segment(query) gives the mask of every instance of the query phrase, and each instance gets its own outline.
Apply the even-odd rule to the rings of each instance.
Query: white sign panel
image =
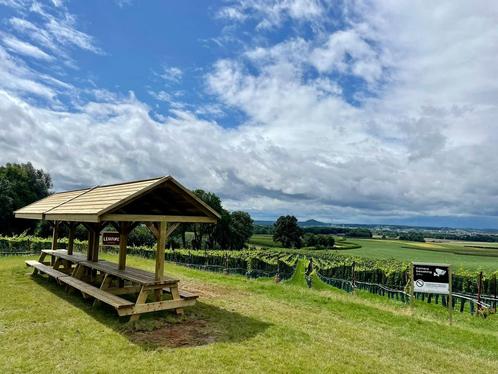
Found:
[[[449,266],[447,265],[413,263],[414,287],[414,292],[441,294],[449,294]]]

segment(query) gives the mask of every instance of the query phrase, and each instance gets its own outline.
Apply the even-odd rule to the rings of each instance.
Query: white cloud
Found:
[[[124,97],[104,91],[96,95],[93,101],[83,103],[76,112],[49,109],[24,99],[25,92],[52,97],[62,88],[53,83],[43,82],[5,51],[0,49],[0,161],[32,161],[51,172],[59,189],[167,174],[174,175],[191,187],[202,187],[222,194],[229,208],[238,208],[261,214],[290,213],[305,217],[326,217],[337,220],[377,219],[418,215],[498,215],[498,175],[493,172],[498,164],[496,119],[498,115],[498,67],[496,63],[498,13],[494,7],[452,2],[432,6],[379,1],[374,3],[347,3],[345,23],[327,32],[322,30],[311,35],[294,35],[279,43],[264,40],[246,48],[237,56],[217,61],[206,78],[206,85],[218,104],[190,110],[178,107],[160,120],[153,119],[150,108],[132,95]],[[320,22],[320,15],[303,16],[299,9],[291,10],[291,2],[281,2],[287,6],[279,15],[238,6],[237,10],[262,23],[266,21],[275,27],[287,19],[313,23]],[[244,121],[235,128],[225,128],[214,122],[201,120],[198,116],[227,107],[243,113]],[[167,82],[179,82],[184,72],[168,69]],[[348,80],[351,76],[360,78],[360,87],[352,86]],[[171,98],[168,90],[156,93],[166,100]],[[359,92],[359,100],[353,105],[350,96]],[[30,27],[18,21],[10,21],[21,27]]]
[[[54,17],[49,17],[46,26],[47,29],[54,39],[61,44],[67,46],[73,46],[99,54],[103,53],[101,49],[96,46],[91,36],[74,28],[74,18],[67,14],[64,20],[57,19]]]
[[[304,22],[305,21],[312,22],[320,20],[324,15],[325,7],[320,0],[238,0],[231,1],[229,5],[221,8],[218,13],[218,17],[228,19],[232,21],[243,22],[251,18],[258,21],[256,29],[269,29],[280,26],[285,20],[290,19],[294,21]]]
[[[5,46],[11,50],[17,53],[37,59],[44,60],[49,60],[47,61],[53,60],[53,57],[49,55],[43,51],[39,48],[31,44],[22,41],[14,37],[9,36],[5,36],[2,40]]]
[[[180,68],[176,67],[170,67],[164,66],[159,76],[166,81],[176,83],[180,81],[183,76],[183,72]]]
[[[74,47],[89,51],[98,54],[104,53],[95,43],[93,37],[77,29],[75,17],[69,13],[62,2],[57,2],[54,9],[49,9],[37,2],[33,2],[29,8],[31,12],[41,15],[41,20],[37,25],[22,17],[16,16],[10,18],[9,23],[15,30],[22,33],[33,41],[65,58],[66,54],[63,49],[69,47]],[[25,3],[23,7],[19,6],[22,15],[26,7]],[[16,7],[12,3],[11,7]]]
[[[161,90],[157,92],[152,91],[148,91],[150,95],[157,100],[164,102],[171,102],[172,100],[172,96],[168,92]]]
[[[0,47],[0,88],[13,92],[20,95],[34,95],[52,101],[56,95],[56,91],[48,84],[42,82],[38,79],[38,75],[26,66],[21,60],[13,58],[6,50]]]
[[[352,29],[342,30],[332,33],[324,46],[315,49],[311,52],[310,61],[320,72],[327,72],[336,71],[342,73],[350,73],[365,79],[368,83],[373,83],[381,77],[383,66],[378,54],[370,44],[363,38],[359,34],[356,30]]]

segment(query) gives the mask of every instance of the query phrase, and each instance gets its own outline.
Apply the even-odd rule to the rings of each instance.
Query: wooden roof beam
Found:
[[[213,218],[205,216],[187,216],[165,215],[150,215],[128,214],[106,214],[101,217],[102,220],[109,221],[128,221],[151,222],[167,222],[190,223],[215,223],[217,222],[216,218]]]

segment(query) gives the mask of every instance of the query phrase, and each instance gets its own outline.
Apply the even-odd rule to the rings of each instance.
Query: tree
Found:
[[[227,210],[223,209],[221,213],[221,217],[218,221],[213,231],[213,236],[216,242],[221,249],[229,249],[231,240],[231,232],[230,228],[231,222],[231,215]]]
[[[192,248],[197,249],[207,248],[212,249],[216,248],[225,249],[242,249],[247,241],[253,233],[253,221],[248,213],[240,211],[229,212],[222,207],[221,199],[214,193],[198,189],[192,192],[208,205],[220,214],[221,217],[216,224],[182,224],[178,230],[178,238],[181,239],[181,243],[185,248],[186,244],[185,232],[193,231]]]
[[[304,243],[306,247],[314,247],[317,249],[329,248],[333,248],[335,243],[335,239],[332,235],[314,234],[305,234],[304,237]]]
[[[423,233],[416,231],[408,231],[410,232],[401,233],[399,237],[399,240],[411,241],[420,242],[425,242],[425,241]]]
[[[139,225],[133,229],[129,234],[128,239],[128,245],[133,246],[144,246],[153,247],[156,243],[156,239],[149,229],[144,225]]]
[[[235,211],[230,214],[230,222],[229,226],[230,230],[230,249],[243,249],[245,244],[253,234],[254,228],[254,223],[248,212],[240,211]]]
[[[301,248],[302,242],[303,230],[298,226],[298,222],[296,217],[287,215],[289,216],[280,216],[274,225],[274,229],[273,240],[282,244],[282,246],[288,248],[292,247]]]
[[[195,249],[202,249],[203,237],[207,235],[208,237],[207,241],[208,247],[212,248],[214,245],[214,240],[213,236],[216,225],[212,224],[192,224],[192,230],[194,234],[194,238],[192,241],[192,247]],[[221,199],[215,194],[210,192],[205,191],[201,189],[193,190],[193,193],[208,205],[216,211],[221,214],[223,210],[221,203]]]
[[[8,163],[0,168],[0,232],[4,234],[18,234],[26,230],[33,230],[37,222],[29,220],[16,220],[13,212],[22,207],[45,197],[49,195],[52,184],[50,175],[41,169],[35,169],[31,163],[22,164]]]

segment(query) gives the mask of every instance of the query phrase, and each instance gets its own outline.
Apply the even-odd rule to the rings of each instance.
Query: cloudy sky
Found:
[[[213,2],[203,1],[62,1],[0,0],[0,163],[29,161],[52,174],[55,191],[170,174],[190,188],[203,188],[220,194],[226,208],[247,210],[257,219],[270,219],[283,214],[293,214],[302,219],[315,218],[331,222],[424,224],[498,228],[498,4],[493,1],[399,1],[241,0]]]

